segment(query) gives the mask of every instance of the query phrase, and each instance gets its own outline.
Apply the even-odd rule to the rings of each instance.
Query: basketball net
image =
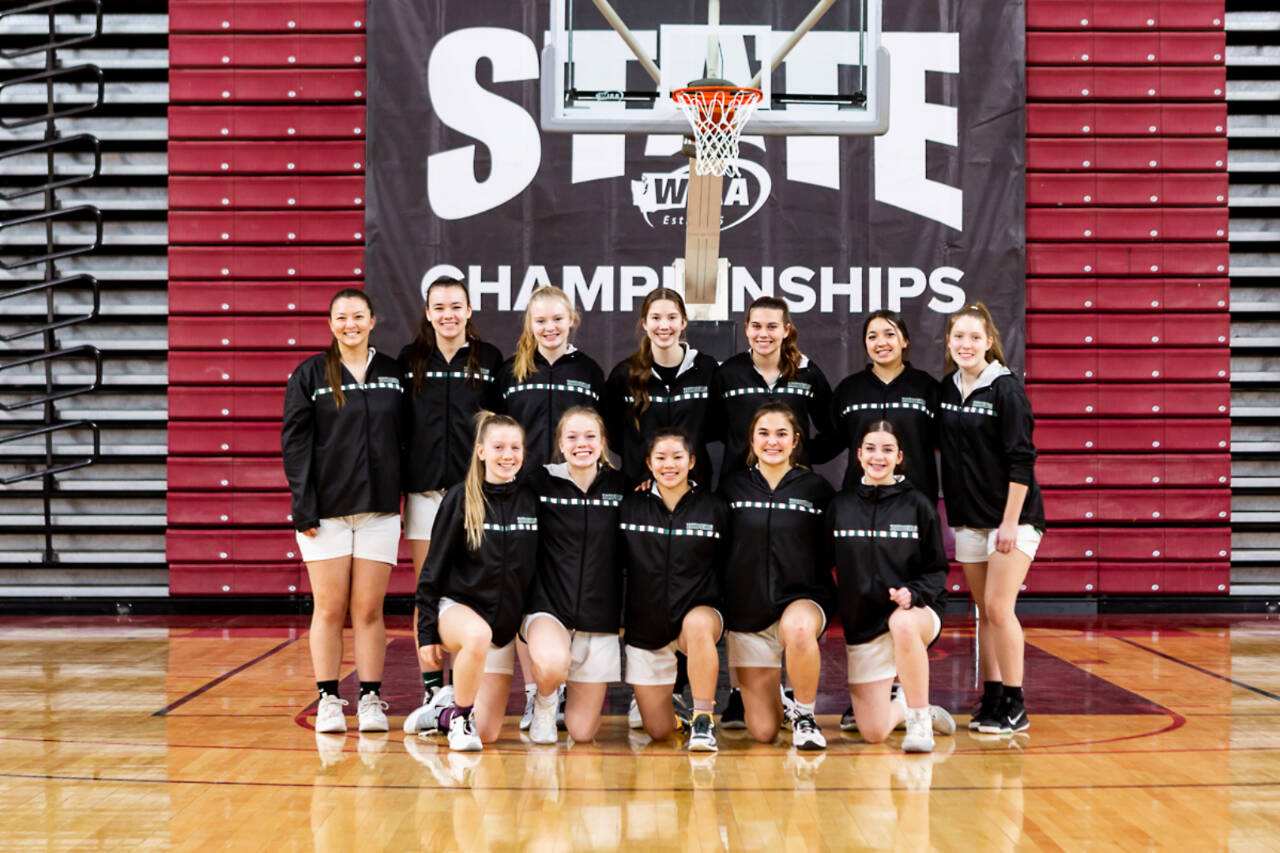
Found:
[[[677,89],[672,94],[672,98],[679,104],[692,126],[696,153],[694,164],[696,175],[738,176],[739,143],[743,129],[762,99],[762,93],[759,89],[729,86],[702,86]]]

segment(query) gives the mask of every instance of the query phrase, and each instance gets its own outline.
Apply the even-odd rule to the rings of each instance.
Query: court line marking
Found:
[[[77,782],[105,782],[123,784],[164,784],[315,789],[315,780],[304,782],[270,782],[235,780],[152,779],[131,777],[86,776],[63,774],[38,774],[0,773],[0,778]],[[1248,782],[1198,782],[1150,784],[1120,783],[1057,785],[1022,785],[1021,791],[1106,790],[1201,789],[1224,788],[1261,788],[1280,787],[1280,781],[1269,780]],[[433,785],[345,783],[324,785],[325,790],[399,790],[410,791],[433,790],[506,792],[527,792],[532,789],[522,785],[475,786],[465,785],[447,786]],[[707,789],[695,787],[573,786],[557,786],[557,791],[568,793],[689,793]],[[797,789],[792,785],[751,787],[737,786],[709,786],[711,791],[728,793],[796,793]],[[806,788],[816,793],[875,792],[908,790],[904,787],[884,786],[838,786]],[[929,792],[1008,790],[1008,786],[952,785],[939,785],[929,787]]]
[[[1258,694],[1265,697],[1280,702],[1280,695],[1204,668],[1161,651],[1153,649],[1137,642],[1121,637],[1114,637],[1116,640],[1143,650],[1152,654],[1183,666]]]
[[[226,672],[151,715],[155,717],[162,717],[167,716],[169,712],[183,705],[243,671],[273,655],[296,642],[298,638],[294,637],[287,640],[264,653]]]

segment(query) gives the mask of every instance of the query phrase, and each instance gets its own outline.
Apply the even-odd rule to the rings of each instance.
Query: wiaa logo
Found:
[[[649,226],[684,226],[689,187],[690,168],[687,164],[669,172],[644,172],[638,180],[631,180],[632,200]],[[747,159],[739,159],[738,164],[740,175],[732,178],[726,177],[722,183],[721,230],[727,230],[747,220],[760,209],[771,193],[771,178],[764,166]]]

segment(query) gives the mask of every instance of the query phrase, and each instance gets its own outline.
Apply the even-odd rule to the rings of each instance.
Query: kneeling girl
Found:
[[[464,484],[447,491],[432,529],[432,545],[419,579],[417,595],[419,656],[423,668],[439,669],[443,650],[453,653],[454,704],[439,713],[438,727],[447,733],[451,750],[475,751],[497,738],[506,706],[513,668],[515,637],[535,569],[538,524],[536,494],[516,481],[523,460],[524,432],[517,422],[509,416],[480,412],[472,457]]]
[[[716,645],[723,630],[718,581],[728,534],[727,507],[719,496],[691,483],[688,476],[695,462],[690,436],[676,428],[662,428],[651,437],[647,457],[653,483],[649,491],[629,493],[623,500],[620,511],[626,584],[625,630],[627,681],[632,685],[645,730],[655,740],[667,737],[674,728],[672,689],[676,679],[676,650],[686,653],[694,705],[688,748],[694,751],[715,751],[717,747],[712,717],[719,667]]]
[[[629,487],[627,478],[608,464],[604,421],[594,408],[573,406],[559,419],[555,442],[564,461],[546,465],[530,474],[528,485],[538,496],[539,535],[537,569],[528,600],[521,633],[528,644],[537,691],[529,734],[534,743],[549,744],[557,741],[556,711],[559,688],[567,682],[565,727],[575,742],[591,741],[597,731],[608,684],[620,680],[621,667],[618,638],[621,618],[622,580],[618,566],[619,506]]]
[[[813,716],[821,665],[818,642],[828,622],[825,611],[832,597],[830,570],[832,562],[823,516],[834,491],[822,476],[794,463],[800,452],[802,428],[794,411],[784,403],[773,402],[759,407],[751,423],[746,469],[730,474],[721,485],[721,495],[729,502],[732,534],[723,586],[727,624],[729,665],[736,673],[744,705],[746,724],[756,741],[772,743],[782,718],[779,687],[783,654],[785,649],[788,675],[794,689],[796,714],[791,723],[793,745],[800,749],[825,749],[826,742]]]
[[[933,732],[951,734],[955,723],[944,709],[928,704],[928,646],[939,637],[946,604],[945,582],[948,570],[937,513],[930,500],[894,471],[904,462],[897,432],[891,423],[881,420],[867,425],[855,454],[864,474],[856,487],[833,498],[828,514],[837,570],[839,608],[845,633],[850,697],[858,730],[867,742],[880,743],[905,718],[907,730],[902,746],[905,752],[930,752],[933,747]],[[892,700],[890,690],[895,674],[901,682],[905,702]]]

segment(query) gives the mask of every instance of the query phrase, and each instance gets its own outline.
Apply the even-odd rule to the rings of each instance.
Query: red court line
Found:
[[[171,711],[195,698],[250,667],[275,654],[295,642],[298,638],[291,638],[253,659],[217,677],[153,714],[151,716],[160,717],[165,716]]]

